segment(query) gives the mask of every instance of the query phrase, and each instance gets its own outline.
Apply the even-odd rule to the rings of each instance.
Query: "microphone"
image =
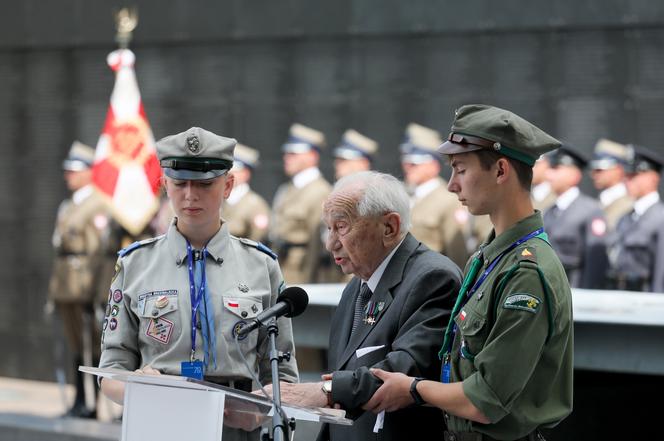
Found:
[[[240,328],[237,332],[237,336],[242,337],[261,326],[264,326],[269,320],[283,316],[290,318],[297,316],[304,312],[308,304],[309,299],[305,290],[299,287],[288,287],[278,296],[277,301],[273,306],[263,311],[255,318]]]

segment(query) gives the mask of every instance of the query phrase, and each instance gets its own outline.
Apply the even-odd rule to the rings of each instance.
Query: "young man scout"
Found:
[[[454,170],[448,187],[474,215],[488,214],[495,229],[466,267],[465,276],[440,353],[443,363],[440,383],[378,370],[373,373],[385,382],[364,407],[375,412],[395,410],[416,403],[437,406],[445,411],[448,428],[444,435],[445,440],[541,440],[538,428],[554,426],[572,411],[573,341],[571,292],[561,263],[548,243],[540,212],[534,211],[530,197],[532,165],[541,154],[559,147],[559,142],[535,126],[509,111],[485,105],[467,105],[458,109],[448,140],[438,150],[447,155]]]

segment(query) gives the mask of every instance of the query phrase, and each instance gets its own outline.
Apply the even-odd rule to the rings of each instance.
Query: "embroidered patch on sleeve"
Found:
[[[541,300],[529,294],[523,293],[516,293],[518,294],[513,294],[507,297],[503,305],[503,309],[514,309],[527,311],[533,313],[537,312],[541,303]]]

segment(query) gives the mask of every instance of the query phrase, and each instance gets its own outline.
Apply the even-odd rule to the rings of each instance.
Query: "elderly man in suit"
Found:
[[[356,422],[350,427],[324,426],[319,436],[319,440],[405,440],[415,427],[425,433],[443,433],[443,415],[437,409],[421,407],[404,409],[377,417],[361,408],[383,383],[368,371],[373,367],[437,380],[440,370],[440,362],[435,354],[440,344],[440,337],[449,319],[453,298],[460,288],[461,274],[459,268],[448,258],[427,248],[408,232],[410,220],[409,198],[402,184],[390,175],[370,171],[355,173],[338,181],[323,206],[323,219],[330,232],[326,247],[345,274],[355,275],[344,290],[340,303],[333,317],[330,336],[329,363],[332,373],[324,375],[321,383],[283,384],[282,399],[286,402],[320,407],[338,405]]]

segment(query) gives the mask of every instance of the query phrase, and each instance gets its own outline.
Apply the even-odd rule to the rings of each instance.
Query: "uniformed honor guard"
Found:
[[[645,147],[631,146],[631,157],[628,167],[627,190],[635,200],[633,210],[620,219],[615,233],[612,237],[611,256],[612,268],[610,275],[611,288],[625,290],[652,292],[664,292],[664,209],[664,205],[661,200],[658,190],[664,158],[661,154]]]
[[[282,184],[276,192],[273,204],[273,213],[269,238],[280,260],[286,282],[292,284],[317,282],[317,273],[326,254],[320,236],[320,225],[323,201],[331,190],[331,186],[324,178],[318,168],[320,154],[326,143],[323,133],[300,124],[292,124],[289,137],[282,147],[285,174],[291,179],[288,183]]]
[[[539,429],[554,426],[572,411],[573,375],[573,332],[571,291],[560,261],[547,241],[540,212],[533,209],[530,195],[532,167],[539,155],[559,147],[558,141],[527,121],[509,111],[485,105],[467,105],[458,109],[448,140],[440,148],[441,153],[448,155],[453,171],[449,187],[473,214],[489,214],[495,230],[466,267],[465,275],[440,352],[443,363],[439,382],[371,369],[384,382],[365,407],[369,410],[390,412],[402,407],[429,404],[445,410],[447,425],[444,440],[539,440]]]
[[[83,375],[77,370],[80,364],[95,364],[99,357],[99,325],[95,319],[95,311],[106,297],[108,283],[112,275],[113,267],[109,241],[110,214],[102,200],[93,189],[91,168],[96,152],[90,147],[75,140],[63,164],[64,176],[68,189],[73,192],[71,198],[62,202],[59,208],[53,239],[55,258],[49,286],[49,301],[53,303],[62,319],[75,373],[75,401],[65,416],[96,418],[96,408],[88,405],[96,402],[96,395],[86,398]]]
[[[571,286],[577,288],[600,289],[605,287],[608,264],[607,245],[607,224],[602,209],[596,200],[581,193],[578,185],[582,178],[583,169],[587,166],[588,160],[580,151],[568,145],[564,145],[548,156],[551,167],[547,175],[553,190],[557,196],[556,202],[544,215],[544,223],[550,242],[564,266]]]
[[[627,164],[629,151],[627,146],[605,139],[600,139],[596,144],[593,159],[590,163],[591,176],[595,187],[599,192],[599,199],[601,206],[605,213],[609,231],[613,231],[617,224],[618,220],[631,211],[633,206],[633,200],[627,192],[625,184],[625,168]]]
[[[234,178],[234,187],[229,197],[225,201],[222,207],[223,216],[228,224],[230,234],[239,237],[245,237],[259,242],[266,241],[269,224],[269,206],[263,198],[251,189],[249,185],[253,172],[258,164],[259,152],[245,145],[237,144],[235,148],[233,167],[230,172]]]
[[[429,248],[445,255],[459,266],[463,266],[469,256],[463,229],[468,227],[469,216],[466,210],[447,188],[447,183],[440,175],[441,170],[440,157],[436,150],[441,143],[441,139],[437,131],[411,122],[406,129],[404,141],[400,146],[402,167],[406,184],[410,189],[412,210],[411,219],[411,233]]]
[[[234,178],[227,173],[233,163],[234,140],[194,127],[184,132],[164,138],[157,143],[157,154],[165,175],[164,184],[176,216],[165,235],[135,243],[120,252],[108,299],[108,305],[103,323],[101,367],[122,369],[147,374],[163,373],[202,379],[244,391],[251,391],[251,369],[265,384],[271,381],[267,331],[261,329],[240,339],[239,345],[249,366],[245,366],[235,349],[235,329],[275,304],[284,283],[276,257],[269,249],[253,241],[231,236],[220,215],[221,202],[230,195]],[[294,353],[291,322],[283,317],[278,320],[279,332],[277,343],[279,351]],[[101,383],[102,391],[116,402],[123,403],[124,384],[104,377]],[[291,383],[299,380],[295,357],[281,363],[281,379]],[[258,435],[224,427],[224,440],[257,439]]]
[[[534,208],[539,210],[544,213],[553,205],[554,205],[557,197],[555,193],[552,191],[550,182],[546,178],[550,165],[547,155],[542,155],[538,159],[533,167],[532,189],[531,194]]]
[[[373,160],[378,148],[378,143],[372,139],[352,129],[348,129],[343,135],[340,144],[333,150],[335,174],[335,179],[338,180],[350,174],[362,171],[368,171],[372,169]]]

